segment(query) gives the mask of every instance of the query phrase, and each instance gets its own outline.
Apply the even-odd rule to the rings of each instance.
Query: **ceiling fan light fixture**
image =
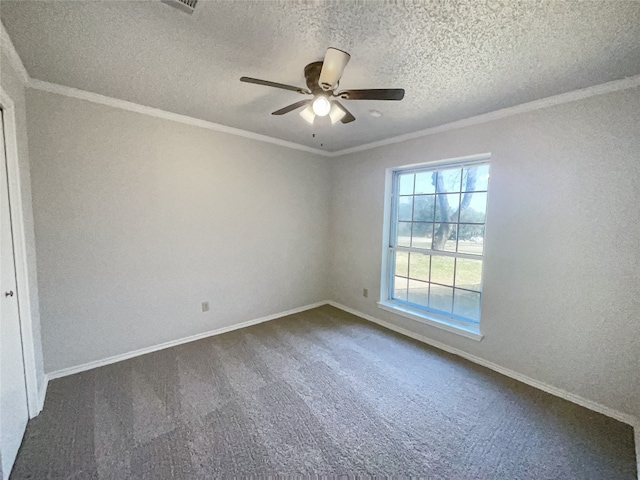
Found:
[[[336,123],[341,120],[346,115],[346,111],[345,111],[339,106],[335,103],[332,103],[331,109],[329,115],[332,125]]]
[[[331,103],[327,97],[322,95],[318,95],[314,100],[312,104],[312,109],[315,114],[319,116],[326,116],[330,111],[332,107]]]
[[[304,120],[313,125],[316,116],[313,108],[312,104],[310,104],[300,112],[300,115]]]

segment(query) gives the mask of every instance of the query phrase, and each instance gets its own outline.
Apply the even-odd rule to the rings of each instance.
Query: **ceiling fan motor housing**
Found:
[[[323,64],[322,60],[308,64],[305,68],[304,72],[306,83],[310,91],[315,95],[322,93],[326,90],[319,85],[319,79]],[[327,91],[331,90],[330,87]]]

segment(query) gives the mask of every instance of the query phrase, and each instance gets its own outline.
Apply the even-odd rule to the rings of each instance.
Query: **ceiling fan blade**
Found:
[[[342,117],[340,121],[344,124],[349,123],[355,120],[355,118],[342,104],[335,100],[332,101],[341,108],[346,114]]]
[[[345,90],[338,93],[337,96],[343,99],[352,100],[402,100],[405,92],[404,89],[365,89],[363,90]]]
[[[272,115],[282,115],[292,111],[310,103],[311,103],[311,100],[303,100],[301,101],[300,101],[285,107],[279,110],[272,112]]]
[[[240,78],[240,81],[260,85],[273,87],[288,90],[306,94],[310,92],[306,89],[289,85],[269,81],[248,77],[244,77],[244,76]]]
[[[328,48],[324,59],[318,82],[319,86],[325,91],[329,91],[334,89],[338,83],[346,66],[350,59],[350,55],[346,52],[333,48]]]

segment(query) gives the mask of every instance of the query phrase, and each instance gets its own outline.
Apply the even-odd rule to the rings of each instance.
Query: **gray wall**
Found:
[[[311,154],[31,89],[28,96],[28,117],[41,304],[46,372],[51,372],[276,313],[326,299],[325,287],[328,229],[329,161]],[[201,313],[201,301],[210,301],[211,312]]]
[[[32,206],[31,182],[27,130],[25,89],[18,74],[12,67],[4,52],[2,52],[0,60],[0,83],[5,91],[14,103],[16,125],[20,184],[26,245],[26,252],[28,263],[27,270],[30,297],[30,301],[38,391],[43,392],[45,377],[44,373],[38,293],[38,286],[36,262],[34,224]]]
[[[640,415],[640,385],[639,258],[640,216],[637,204],[640,182],[640,92],[635,88],[333,159],[325,158],[35,90],[29,91],[27,107],[46,370],[51,372],[327,299],[333,300],[559,388],[631,415]],[[489,195],[481,343],[382,311],[376,307],[381,269],[384,176],[385,168],[488,152],[492,154],[491,190]],[[211,313],[200,313],[200,301],[211,301]],[[362,297],[362,288],[369,288],[369,298]]]
[[[638,252],[640,221],[638,202],[640,185],[640,90],[636,88],[426,137],[341,157],[332,163],[331,222],[329,297],[340,303],[556,387],[628,414],[640,416],[640,277],[640,257]],[[380,310],[376,306],[381,274],[383,203],[385,168],[487,152],[492,154],[488,210],[481,331],[486,336],[480,343]],[[362,297],[362,288],[370,288],[369,298]]]

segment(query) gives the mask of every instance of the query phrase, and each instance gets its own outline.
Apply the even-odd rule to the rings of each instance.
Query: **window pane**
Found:
[[[486,215],[486,207],[487,193],[467,193],[463,195],[463,199],[462,203],[468,202],[467,206],[460,211],[460,222],[469,223],[484,223]]]
[[[406,277],[408,276],[409,252],[397,251],[395,253],[395,275],[398,276]]]
[[[482,165],[480,166],[475,166],[465,167],[463,171],[463,191],[479,191],[488,189],[489,171],[489,165]]]
[[[414,303],[421,305],[426,306],[428,305],[429,283],[410,279],[408,282],[408,301]]]
[[[430,288],[429,303],[429,308],[440,311],[447,314],[451,314],[452,312],[453,289],[454,288],[431,284]]]
[[[459,231],[458,252],[477,255],[483,255],[484,231],[484,225],[477,225],[459,224]]]
[[[393,299],[407,300],[407,289],[408,281],[406,278],[398,277],[394,277]]]
[[[457,214],[460,202],[460,194],[441,194],[436,196],[435,219],[437,221],[457,222],[459,218]]]
[[[425,223],[417,222],[413,224],[412,242],[412,246],[418,248],[431,249],[432,243],[433,231],[434,223]]]
[[[452,168],[454,169],[449,169],[438,171],[437,186],[437,193],[456,192],[460,192],[461,180],[461,176],[462,168]]]
[[[430,281],[433,282],[453,286],[454,276],[455,258],[434,255],[431,259],[431,270]]]
[[[425,281],[429,281],[430,269],[430,255],[421,254],[421,253],[412,252],[410,256],[409,269],[409,278]]]
[[[455,252],[456,250],[457,224],[443,224],[434,223],[433,250]]]
[[[413,221],[434,222],[435,204],[435,195],[418,195],[414,197],[414,202],[415,206],[413,214]]]
[[[468,242],[477,244],[478,243],[482,244],[482,240],[484,229],[484,225],[470,224],[460,224],[458,227],[458,243]]]
[[[475,260],[459,258],[456,260],[455,281],[455,286],[458,287],[470,290],[481,291],[482,261],[480,260]]]
[[[398,221],[412,221],[413,201],[413,196],[400,196],[398,202]]]
[[[459,289],[455,289],[454,309],[453,313],[455,314],[472,320],[478,322],[480,315],[480,308],[481,294],[476,292],[471,292]]]
[[[393,256],[386,267],[394,271],[389,273],[390,291],[394,299],[422,306],[426,309],[454,319],[479,322],[482,291],[483,260],[489,166],[480,164],[464,166],[454,165],[431,168],[425,165],[424,169],[400,170],[396,175],[393,221],[396,238],[391,240]],[[396,251],[395,246],[412,251]]]
[[[424,172],[416,174],[415,183],[415,194],[422,194],[435,193],[436,172]]]
[[[403,174],[399,176],[399,195],[413,195],[414,181],[415,174]]]
[[[398,222],[397,233],[396,245],[403,246],[410,246],[411,236],[411,222]]]

